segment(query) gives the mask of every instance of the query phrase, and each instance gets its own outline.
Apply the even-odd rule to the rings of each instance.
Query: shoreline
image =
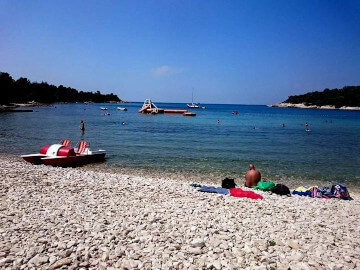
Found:
[[[48,269],[62,268],[71,269],[83,268],[110,269],[124,268],[133,269],[152,269],[156,268],[191,269],[209,268],[222,269],[288,269],[356,269],[360,267],[360,241],[358,228],[360,224],[360,194],[349,191],[354,200],[350,201],[317,199],[297,196],[284,197],[260,191],[255,192],[264,196],[263,200],[244,199],[214,194],[202,193],[189,186],[190,181],[177,181],[173,179],[144,177],[75,168],[58,168],[40,165],[35,166],[14,158],[2,156],[0,160],[1,184],[1,219],[0,267]]]
[[[92,163],[77,167],[77,168],[85,171],[100,172],[100,173],[107,172],[115,174],[128,175],[136,177],[147,177],[165,179],[175,179],[180,182],[188,182],[212,185],[220,185],[223,178],[233,178],[239,187],[244,186],[246,169],[235,173],[211,172],[206,173],[197,171],[162,169],[163,168],[152,169],[144,167],[140,167],[126,166],[106,161],[102,162]],[[330,186],[334,184],[343,184],[348,188],[350,192],[355,192],[360,194],[360,183],[352,181],[338,181],[336,182],[327,180],[315,179],[311,181],[306,181],[308,177],[300,178],[286,177],[284,176],[280,178],[273,176],[266,175],[263,171],[260,170],[262,174],[262,179],[266,181],[271,181],[277,184],[283,184],[287,186],[291,189],[301,186]],[[0,158],[4,157],[13,160],[14,162],[19,161],[24,162],[18,155],[0,152]]]
[[[57,102],[45,103],[35,102],[15,103],[11,103],[11,105],[0,104],[0,111],[10,110],[14,110],[18,108],[27,107],[49,107],[54,106],[57,104],[79,104],[79,103],[87,105],[88,104],[114,104],[130,104],[134,102],[128,101],[124,101],[119,101],[98,102],[97,103],[89,101],[81,102]]]
[[[359,111],[360,109],[360,107],[348,107],[344,106],[339,108],[334,107],[336,106],[330,105],[319,106],[315,105],[306,105],[303,103],[296,104],[290,103],[286,103],[282,102],[280,103],[273,104],[269,105],[266,106],[270,107],[287,108],[291,108],[310,109],[321,109],[340,110],[346,110]]]

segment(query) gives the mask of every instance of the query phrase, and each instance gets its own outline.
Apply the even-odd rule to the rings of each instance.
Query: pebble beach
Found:
[[[79,168],[57,168],[40,165],[36,166],[26,163],[19,158],[2,156],[0,163],[1,184],[0,189],[0,269],[259,269],[360,269],[360,193],[351,191],[352,201],[318,199],[297,196],[283,197],[267,192],[255,191],[263,196],[264,200],[254,200],[199,192],[189,185],[192,181],[181,181],[177,179],[155,178]]]

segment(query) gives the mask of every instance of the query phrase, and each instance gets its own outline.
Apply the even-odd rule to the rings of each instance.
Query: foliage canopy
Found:
[[[121,101],[118,96],[112,93],[110,94],[102,94],[98,91],[94,92],[87,92],[79,91],[73,88],[69,87],[51,85],[46,82],[31,82],[26,78],[22,77],[15,81],[8,73],[0,72],[0,104],[19,103],[23,103],[31,101],[35,101],[41,103],[70,102],[82,102],[89,101],[102,103],[112,101]]]
[[[303,103],[306,105],[315,105],[319,106],[332,105],[338,108],[343,106],[352,107],[360,107],[360,86],[346,86],[341,89],[325,89],[321,92],[316,91],[307,93],[302,95],[297,95],[289,96],[285,103],[289,103],[296,104]]]

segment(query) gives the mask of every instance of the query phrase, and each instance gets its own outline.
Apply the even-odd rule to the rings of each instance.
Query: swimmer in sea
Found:
[[[80,124],[80,128],[82,136],[84,135],[85,131],[85,125],[83,120],[81,120]]]
[[[83,133],[85,130],[85,125],[83,120],[81,120],[80,125],[80,129]]]
[[[284,122],[282,125],[283,129],[285,126]]]

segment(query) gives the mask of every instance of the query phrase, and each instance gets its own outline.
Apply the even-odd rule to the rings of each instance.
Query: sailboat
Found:
[[[191,104],[187,104],[187,107],[190,108],[200,108],[199,103],[194,103],[193,100],[193,90],[192,93],[192,103]]]

